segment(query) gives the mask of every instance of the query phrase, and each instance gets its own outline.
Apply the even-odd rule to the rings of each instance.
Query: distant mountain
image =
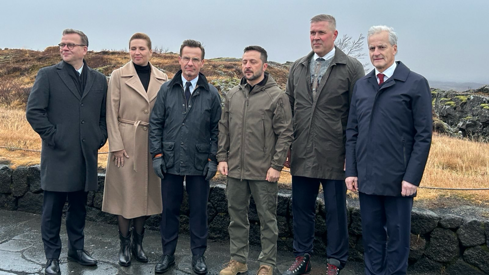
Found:
[[[489,84],[489,83],[485,83],[465,82],[461,83],[455,82],[435,81],[433,81],[429,80],[429,84],[431,88],[435,88],[446,91],[452,90],[457,91],[461,91],[474,90],[478,89],[483,86]]]

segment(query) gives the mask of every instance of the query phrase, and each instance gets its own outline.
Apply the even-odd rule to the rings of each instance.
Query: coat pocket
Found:
[[[210,149],[210,144],[202,143],[204,144],[196,144],[196,149],[195,162],[194,164],[196,169],[199,170],[203,170],[208,160]]]
[[[166,168],[170,168],[174,166],[174,142],[164,142],[162,143],[163,147],[163,154]]]

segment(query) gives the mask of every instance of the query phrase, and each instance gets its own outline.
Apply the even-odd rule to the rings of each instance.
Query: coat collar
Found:
[[[348,57],[342,50],[335,46],[335,56],[334,56],[330,66],[332,66],[338,64],[346,64],[348,59]],[[301,58],[299,62],[300,63],[305,66],[308,67],[311,59],[313,57],[314,53],[312,50],[309,54]]]
[[[410,73],[410,69],[406,66],[400,61],[396,61],[397,65],[397,66],[392,77],[387,80],[380,88],[380,89],[384,89],[390,87],[394,85],[396,81],[406,82],[407,79]],[[376,87],[378,87],[378,84],[377,79],[375,75],[375,69],[371,69],[373,70],[366,76],[369,82]]]
[[[161,85],[167,80],[167,76],[162,72],[150,63],[151,69],[150,79],[148,88],[147,92],[144,88],[137,74],[137,72],[132,61],[130,61],[121,68],[121,77],[126,85],[136,92],[145,99],[150,102],[156,98],[158,92]]]
[[[210,89],[209,84],[206,78],[203,74],[199,72],[199,77],[196,88],[202,88],[205,90],[209,91]],[[182,78],[181,73],[182,75],[182,70],[179,70],[174,76],[169,85],[172,86],[177,85],[181,85],[179,86],[183,87],[183,84],[181,78]]]
[[[278,86],[278,85],[271,75],[267,72],[265,72],[265,78],[260,83],[256,84],[251,93],[252,94],[254,94],[268,89],[274,86]],[[248,91],[252,88],[251,87],[247,82],[244,76],[241,80],[239,85],[241,90],[242,89]]]
[[[55,66],[57,70],[58,74],[64,83],[77,99],[81,100],[82,99],[89,93],[91,88],[93,84],[92,77],[93,79],[93,73],[94,73],[91,68],[89,68],[85,61],[86,60],[83,60],[84,66],[83,70],[87,70],[83,73],[87,73],[87,77],[84,91],[81,97],[79,93],[69,74],[68,73],[68,69],[72,69],[66,66],[71,66],[71,65],[63,61],[62,61],[55,65]]]

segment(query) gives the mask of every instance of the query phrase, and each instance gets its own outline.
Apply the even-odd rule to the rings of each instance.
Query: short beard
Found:
[[[254,74],[250,77],[248,78],[245,74],[245,79],[249,81],[253,81],[260,78],[262,76],[262,72],[261,70],[255,73],[252,73]]]

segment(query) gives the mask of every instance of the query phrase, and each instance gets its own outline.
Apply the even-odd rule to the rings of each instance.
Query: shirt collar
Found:
[[[392,65],[383,72],[382,72],[384,75],[384,81],[392,77],[397,66],[397,64],[395,61]],[[376,76],[380,73],[379,72],[375,67],[375,74]]]
[[[81,69],[76,70],[79,74],[80,76],[82,73],[84,65],[83,65],[79,68]]]
[[[195,88],[199,78],[199,76],[195,77],[194,79],[190,80],[191,84],[190,88],[189,86],[190,91],[193,91]],[[182,73],[181,77],[183,86],[185,87],[186,83],[187,82],[189,81],[185,79]]]
[[[333,47],[333,49],[325,55],[324,56],[320,56],[316,53],[314,53],[314,60],[317,60],[317,58],[323,58],[324,60],[328,60],[334,57],[335,53],[335,47]]]

